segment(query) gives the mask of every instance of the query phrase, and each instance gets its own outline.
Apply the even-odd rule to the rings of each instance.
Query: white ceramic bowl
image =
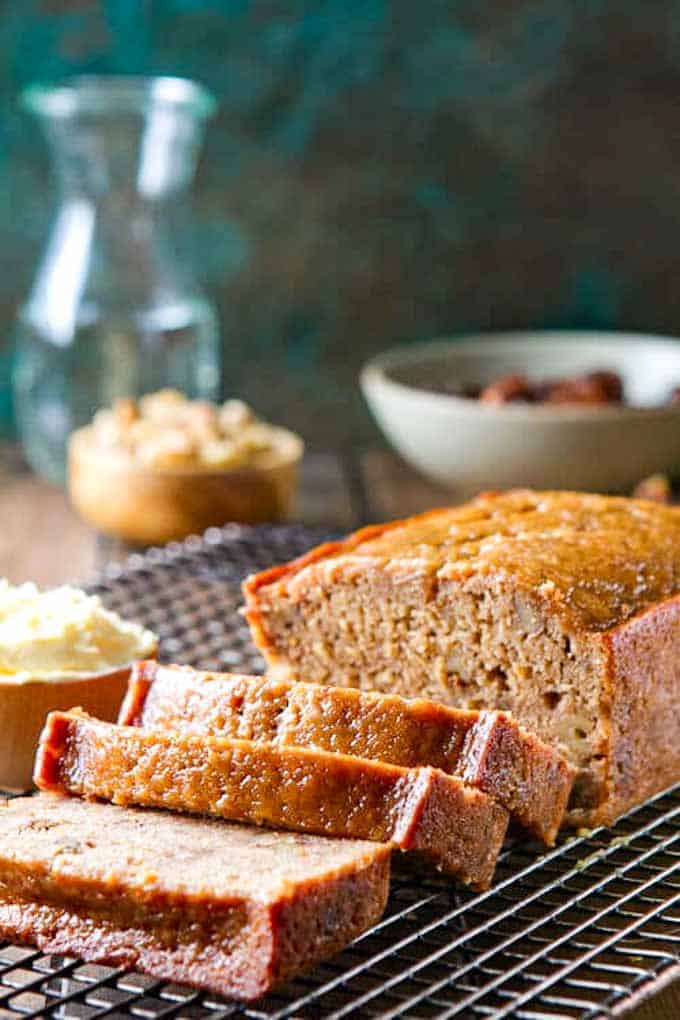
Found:
[[[642,478],[653,473],[680,474],[680,405],[662,406],[674,386],[680,385],[680,340],[639,334],[558,331],[480,334],[422,344],[387,352],[370,361],[361,372],[361,389],[376,420],[390,442],[409,464],[437,483],[465,490],[524,486],[602,491],[628,491]],[[584,373],[599,369],[613,370],[623,377],[627,400],[636,406],[588,406],[509,404],[494,407],[472,399],[428,390],[428,385],[444,382],[464,386],[484,385],[508,373],[521,373],[537,380]]]

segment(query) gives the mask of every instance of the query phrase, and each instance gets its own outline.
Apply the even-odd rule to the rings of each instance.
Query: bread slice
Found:
[[[409,769],[322,751],[119,726],[72,712],[50,714],[41,738],[34,779],[38,788],[126,804],[161,807],[323,835],[374,840],[417,852],[443,870],[478,888],[489,886],[508,823],[508,813],[496,801],[452,776],[431,768]]]
[[[455,707],[503,709],[566,757],[579,770],[571,798],[570,822],[579,826],[611,822],[626,809],[680,779],[680,509],[639,500],[564,492],[516,491],[484,494],[468,504],[357,532],[343,542],[324,545],[297,561],[250,577],[244,587],[248,618],[254,639],[275,674],[287,678],[381,690],[409,697],[427,697]]]
[[[0,803],[0,937],[37,945],[43,950],[116,966],[131,966],[160,979],[180,982],[241,999],[252,1000],[345,946],[379,919],[386,903],[389,879],[389,849],[379,844],[277,832],[153,811],[134,810],[46,794]]]
[[[456,710],[423,699],[407,701],[397,696],[319,685],[271,680],[261,677],[200,672],[187,666],[166,666],[150,661],[135,664],[118,723],[202,735],[273,742],[341,753],[407,767],[431,766],[455,775],[499,800],[521,824],[549,845],[553,843],[561,822],[573,781],[573,771],[559,754],[520,727],[505,713]]]

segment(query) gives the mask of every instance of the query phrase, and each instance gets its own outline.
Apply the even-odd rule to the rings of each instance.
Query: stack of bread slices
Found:
[[[135,666],[118,724],[103,722],[76,710],[50,713],[40,741],[34,773],[40,796],[8,802],[0,815],[0,934],[89,960],[134,966],[159,977],[251,1000],[346,945],[380,918],[387,899],[391,853],[399,850],[478,890],[489,886],[510,820],[531,837],[553,843],[569,798],[574,772],[562,757],[502,712],[457,710],[424,700],[409,701],[389,694],[247,676],[209,673],[148,661]]]

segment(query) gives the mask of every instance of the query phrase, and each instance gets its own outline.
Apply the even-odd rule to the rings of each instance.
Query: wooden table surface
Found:
[[[125,558],[129,550],[99,536],[75,515],[63,490],[45,483],[29,473],[14,446],[0,447],[0,575],[15,583],[32,580],[41,585],[87,582],[108,560]],[[295,518],[307,524],[349,530],[364,523],[404,516],[463,498],[463,493],[453,494],[423,481],[388,452],[376,450],[341,458],[330,454],[311,454],[305,458]],[[654,993],[625,1013],[626,1020],[680,1020],[680,980],[670,981],[669,973],[654,989]]]

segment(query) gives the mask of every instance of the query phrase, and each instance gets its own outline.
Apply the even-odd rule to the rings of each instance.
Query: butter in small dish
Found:
[[[131,665],[136,659],[157,655],[158,636],[136,623],[127,621],[104,607],[99,597],[69,586],[43,591],[30,582],[15,587],[5,580],[0,580],[0,782],[0,789],[11,792],[24,792],[32,787],[32,768],[36,742],[48,711],[78,706],[103,719],[114,720],[126,690]]]

